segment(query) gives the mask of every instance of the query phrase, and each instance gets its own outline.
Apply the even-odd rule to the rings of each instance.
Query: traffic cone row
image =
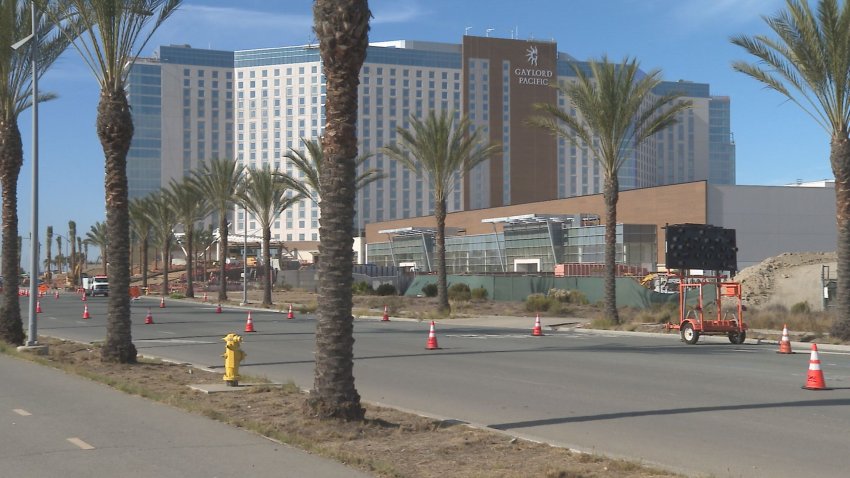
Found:
[[[287,319],[294,319],[294,316],[292,304],[290,302],[287,317]]]
[[[244,332],[255,332],[251,312],[249,309]]]
[[[390,319],[388,313],[388,308],[386,304],[384,307],[383,315],[381,320],[384,321],[389,321]]]
[[[812,344],[811,353],[806,385],[801,388],[811,390],[829,390],[826,386],[824,376],[822,371],[818,354],[817,344]]]
[[[144,323],[147,324],[154,324],[153,318],[152,315],[151,310],[149,307],[147,310],[147,315],[146,315]]]
[[[783,354],[793,354],[791,347],[790,341],[788,333],[787,325],[784,325],[783,328],[782,335],[781,339],[779,343],[779,349],[776,353]]]
[[[87,304],[84,305],[84,310],[82,315],[82,319],[89,319],[90,317],[90,315]]]
[[[537,313],[534,326],[533,327],[532,332],[532,336],[544,336],[541,325],[540,320],[539,313]]]
[[[434,350],[439,349],[438,343],[436,338],[435,329],[435,322],[432,320],[430,324],[430,329],[429,334],[426,345],[426,350]]]

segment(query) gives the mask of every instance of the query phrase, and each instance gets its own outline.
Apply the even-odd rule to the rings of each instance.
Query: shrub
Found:
[[[357,281],[352,286],[352,293],[356,295],[367,295],[372,294],[373,290],[370,284],[365,281]]]
[[[795,315],[810,314],[811,310],[810,304],[806,301],[800,302],[793,304],[790,310],[791,314]]]
[[[473,300],[480,301],[486,300],[488,297],[488,290],[482,287],[479,287],[471,290],[471,297]]]
[[[438,293],[438,289],[437,284],[433,283],[429,283],[422,287],[422,293],[427,297],[436,297]]]
[[[471,291],[468,285],[464,283],[457,283],[452,285],[448,289],[448,299],[455,301],[469,301],[471,298]]]
[[[588,300],[583,292],[576,290],[569,290],[552,288],[548,291],[548,297],[561,303],[568,303],[584,305],[588,303]]]
[[[537,312],[548,311],[551,304],[549,298],[542,294],[530,294],[525,300],[526,310],[530,312]]]
[[[283,283],[280,287],[280,290],[285,291],[283,292],[288,292],[292,290],[292,285],[287,283]]]
[[[398,294],[394,285],[389,283],[381,283],[375,291],[377,295],[382,296],[390,296]]]

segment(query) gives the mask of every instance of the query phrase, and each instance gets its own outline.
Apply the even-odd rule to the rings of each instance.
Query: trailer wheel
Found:
[[[697,343],[699,339],[699,332],[696,331],[691,323],[686,323],[681,326],[681,332],[682,340],[686,342],[687,344],[692,345]]]
[[[743,344],[746,339],[746,331],[739,332],[729,332],[728,335],[729,341],[733,344]]]

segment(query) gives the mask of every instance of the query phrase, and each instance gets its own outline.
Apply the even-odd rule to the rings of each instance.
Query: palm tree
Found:
[[[98,221],[90,227],[90,229],[86,234],[85,244],[94,246],[100,248],[104,275],[107,274],[108,254],[110,238],[108,233],[106,224]]]
[[[295,181],[290,177],[284,174],[272,171],[268,165],[264,165],[261,169],[248,169],[245,187],[239,195],[239,199],[243,206],[255,216],[259,222],[262,230],[264,278],[264,291],[262,305],[266,307],[272,306],[272,273],[270,248],[271,226],[283,211],[302,199],[300,194],[290,197],[286,194],[291,188]]]
[[[52,250],[51,250],[54,232],[52,226],[47,226],[46,237],[46,261],[48,273],[48,278],[52,278],[52,269],[53,271],[51,256],[52,258]]]
[[[77,276],[76,261],[77,257],[76,252],[76,222],[72,220],[68,222],[69,233],[70,253],[70,257],[69,274],[71,277],[71,281],[72,285],[77,286]]]
[[[306,154],[296,150],[292,149],[284,156],[293,163],[297,170],[303,173],[304,178],[300,181],[293,179],[292,187],[306,197],[313,198],[315,193],[319,195],[321,165],[324,158],[321,147],[321,136],[318,140],[301,138],[305,148]],[[371,168],[363,171],[358,175],[355,181],[355,186],[358,191],[373,182],[384,178],[385,176],[382,170],[375,168]],[[362,166],[373,154],[364,154],[355,158],[355,169],[362,169]]]
[[[830,135],[830,162],[835,179],[838,266],[837,313],[830,334],[842,340],[850,340],[850,233],[850,90],[848,83],[850,72],[850,3],[836,0],[819,0],[816,13],[812,11],[808,1],[786,0],[786,10],[769,17],[764,17],[766,23],[778,38],[772,39],[763,35],[752,37],[741,35],[733,37],[731,41],[758,59],[758,63],[733,62],[734,69],[751,77],[777,92],[802,109]]]
[[[57,250],[57,256],[58,258],[60,254],[61,256],[62,244],[62,236],[56,236]],[[63,272],[62,263],[63,262],[59,262],[58,265],[58,271],[60,274]]]
[[[174,206],[175,200],[172,195],[172,191],[167,189],[163,189],[151,195],[150,206],[148,213],[149,217],[153,226],[152,231],[154,237],[161,249],[163,263],[162,286],[160,291],[162,296],[168,295],[170,259],[170,254],[173,238],[173,230],[177,223],[177,219]]]
[[[97,133],[105,153],[105,198],[109,233],[108,254],[113,265],[109,278],[109,296],[107,336],[101,351],[101,360],[108,362],[131,363],[136,362],[136,349],[132,342],[131,331],[129,286],[130,276],[128,189],[126,158],[132,140],[134,128],[126,93],[128,75],[139,53],[157,29],[180,6],[181,0],[64,0],[62,11],[53,17],[54,22],[62,28],[68,38],[73,38],[75,47],[98,81],[100,88],[97,121]]]
[[[498,145],[482,145],[483,129],[477,128],[473,129],[468,116],[456,121],[454,112],[443,111],[439,113],[432,110],[424,120],[411,116],[410,131],[398,126],[397,133],[399,138],[397,142],[382,149],[383,153],[399,162],[413,173],[420,175],[426,173],[432,185],[435,203],[436,239],[438,270],[438,307],[442,313],[450,312],[447,291],[445,248],[445,222],[447,211],[447,201],[455,186],[458,173],[465,174],[498,150]]]
[[[183,225],[186,248],[186,268],[187,280],[186,297],[194,297],[193,276],[194,248],[194,240],[195,224],[208,216],[211,211],[211,204],[204,191],[198,188],[194,181],[186,178],[179,182],[171,181],[170,190],[177,222]]]
[[[226,269],[225,264],[228,253],[227,245],[228,229],[227,216],[242,186],[244,177],[243,168],[231,159],[213,159],[194,172],[193,178],[198,188],[204,191],[219,219],[219,284],[218,301],[222,302],[227,300],[226,282]]]
[[[140,241],[140,266],[142,277],[142,287],[148,288],[148,257],[149,239],[153,225],[147,212],[151,206],[151,200],[149,195],[143,198],[136,198],[130,201],[129,210],[131,225]]]
[[[531,118],[530,122],[589,150],[603,170],[603,197],[605,204],[605,241],[604,312],[609,321],[620,324],[616,303],[615,289],[616,245],[616,219],[619,190],[618,174],[623,163],[638,150],[645,140],[675,123],[677,115],[691,106],[691,102],[679,100],[682,95],[679,91],[656,96],[652,90],[662,82],[660,69],[643,74],[636,59],[626,59],[621,63],[612,63],[604,55],[601,61],[589,61],[590,75],[574,63],[572,68],[577,78],[575,82],[558,85],[559,92],[567,98],[578,114],[573,116],[569,110],[560,110],[556,104],[536,104],[535,109],[543,115]]]
[[[314,415],[324,418],[334,417],[349,420],[362,420],[364,413],[354,382],[353,369],[353,319],[352,315],[353,227],[356,180],[355,161],[357,154],[356,120],[357,116],[359,73],[367,50],[370,12],[367,0],[316,0],[313,5],[314,25],[327,86],[326,119],[319,189],[322,193],[320,226],[319,299],[316,339],[317,348],[314,385],[307,400],[307,405]]]
[[[201,254],[203,264],[201,277],[203,277],[205,282],[207,280],[206,276],[208,259],[208,251],[216,242],[216,241],[211,229],[212,225],[208,228],[199,228],[194,231],[193,237],[194,243],[194,251],[203,251],[202,256]]]
[[[0,188],[2,195],[2,267],[4,274],[4,284],[0,309],[0,339],[14,345],[23,345],[24,333],[18,294],[20,280],[20,247],[17,241],[18,235],[17,188],[19,176],[23,162],[23,148],[18,122],[19,114],[32,105],[31,51],[37,51],[36,76],[41,77],[64,50],[69,42],[51,33],[54,27],[45,21],[44,14],[37,9],[35,17],[37,48],[22,48],[14,51],[10,46],[32,33],[32,5],[30,1],[14,0],[0,0],[0,59]],[[38,94],[37,102],[41,102],[54,98],[54,94]]]

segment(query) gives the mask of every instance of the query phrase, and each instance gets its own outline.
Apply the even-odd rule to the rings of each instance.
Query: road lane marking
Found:
[[[70,437],[72,438],[67,438],[67,441],[73,444],[83,450],[90,450],[95,448],[95,447],[76,437]]]
[[[23,409],[15,409],[12,411],[21,416],[31,416],[31,413]]]

